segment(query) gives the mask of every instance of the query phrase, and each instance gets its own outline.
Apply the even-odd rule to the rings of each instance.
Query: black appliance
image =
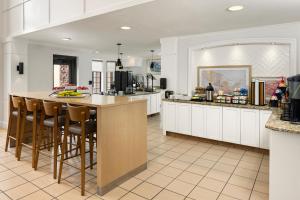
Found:
[[[167,79],[165,78],[160,78],[160,89],[167,89]]]
[[[175,93],[172,91],[165,91],[165,98],[167,99],[171,98],[169,97]]]
[[[293,76],[288,78],[288,90],[289,94],[290,116],[290,121],[291,123],[300,124],[300,74]]]
[[[133,92],[133,73],[130,71],[115,71],[115,88],[116,92],[122,91],[126,94],[132,94]]]

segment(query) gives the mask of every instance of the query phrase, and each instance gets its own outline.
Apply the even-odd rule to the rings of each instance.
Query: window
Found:
[[[92,81],[93,93],[96,94],[101,94],[99,93],[103,92],[103,71],[104,73],[103,66],[103,61],[99,60],[93,60],[92,63]]]
[[[106,89],[107,91],[111,89],[111,85],[114,84],[114,74],[116,65],[115,61],[107,61],[107,65],[106,80]]]
[[[72,56],[58,55],[53,55],[53,87],[61,87],[65,86],[69,84],[76,85],[77,83],[77,58]]]

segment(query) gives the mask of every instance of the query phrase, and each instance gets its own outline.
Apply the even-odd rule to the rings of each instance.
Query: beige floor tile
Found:
[[[165,165],[152,161],[148,162],[148,164],[147,169],[152,171],[155,172],[159,171],[160,170],[164,167],[165,167]]]
[[[220,159],[221,155],[218,155],[206,153],[202,155],[201,158],[213,161],[218,161]]]
[[[224,187],[226,183],[226,182],[221,181],[214,179],[206,177],[201,180],[201,182],[197,185],[200,187],[204,188],[220,193]]]
[[[36,186],[40,188],[44,188],[54,183],[57,183],[57,180],[53,179],[53,175],[52,174],[48,174],[50,175],[43,176],[32,181],[32,183],[36,185]]]
[[[265,182],[256,181],[254,186],[254,190],[258,192],[265,193],[265,194],[269,194],[269,184]]]
[[[255,171],[258,171],[260,167],[260,162],[259,164],[255,163],[251,163],[246,161],[240,161],[238,165],[238,167],[239,167]]]
[[[189,155],[185,155],[185,154],[181,156],[176,159],[184,162],[192,163],[197,160],[198,157],[191,156]]]
[[[190,193],[195,186],[191,184],[183,182],[178,180],[174,180],[171,184],[166,187],[166,189],[167,189],[176,193],[186,196]]]
[[[160,155],[166,152],[168,150],[158,148],[154,148],[153,150],[152,148],[150,152],[156,154]]]
[[[208,168],[197,165],[191,165],[190,167],[186,169],[186,171],[197,174],[203,176],[207,174],[210,169]]]
[[[250,151],[246,151],[244,155],[245,156],[250,156],[258,158],[263,158],[263,154],[262,153],[258,153]]]
[[[253,191],[251,195],[250,200],[269,200],[269,195],[264,193],[256,192],[258,191]]]
[[[60,184],[55,183],[51,185],[50,185],[43,189],[44,191],[48,193],[52,196],[57,197],[70,190],[76,186],[70,186],[72,185],[65,182],[61,182]]]
[[[222,163],[230,165],[234,165],[234,166],[238,165],[239,161],[239,160],[226,157],[221,157],[223,158],[220,158],[219,162]]]
[[[262,160],[262,158],[255,157],[251,156],[244,155],[241,159],[241,161],[245,161],[249,163],[258,164],[260,164]]]
[[[9,190],[5,192],[10,198],[14,199],[18,199],[28,195],[38,190],[38,187],[37,187],[31,183],[26,183],[24,184]]]
[[[146,200],[146,199],[142,197],[130,192],[131,193],[128,193],[119,200]]]
[[[158,195],[154,197],[154,200],[182,200],[186,197],[183,196],[168,190],[162,190]]]
[[[214,148],[214,146],[206,152],[209,154],[213,154],[218,156],[222,156],[225,152],[224,150],[221,150]],[[215,147],[217,147],[216,145]]]
[[[119,187],[117,187],[115,188],[109,192],[102,196],[100,196],[102,199],[107,200],[117,200],[124,196],[127,192],[128,194],[128,191],[123,189]]]
[[[152,161],[154,161],[161,164],[166,165],[167,165],[173,161],[174,161],[174,159],[164,156],[160,156],[156,158]]]
[[[1,172],[0,175],[0,181],[3,181],[14,177],[17,176],[14,172],[8,170],[8,171]]]
[[[164,168],[157,173],[159,173],[170,177],[175,178],[180,174],[184,171],[183,170],[168,166]]]
[[[174,159],[178,158],[181,154],[182,153],[172,152],[174,151],[169,151],[163,154],[163,155],[170,158]]]
[[[255,181],[252,179],[251,179],[244,177],[236,175],[232,175],[228,182],[233,185],[234,185],[246,188],[247,189],[252,189]]]
[[[234,169],[235,171],[235,166],[222,163],[219,162],[215,164],[213,168],[213,169],[229,173],[233,173]]]
[[[90,197],[89,196],[88,200],[105,200],[100,197],[101,196],[96,195],[94,195]]]
[[[22,200],[36,200],[34,199],[43,200],[52,200],[53,198],[53,197],[43,191],[39,190],[39,191],[33,193],[21,199]]]
[[[0,193],[0,199],[3,200],[11,200],[6,194],[2,193]]]
[[[256,171],[246,169],[237,167],[234,172],[235,175],[237,175],[252,179],[256,179],[257,173]]]
[[[229,184],[227,184],[222,192],[223,194],[242,200],[248,200],[250,198],[251,190],[246,189],[244,188]]]
[[[215,164],[217,162],[208,160],[201,158],[200,158],[195,162],[193,164],[208,168],[212,168]]]
[[[192,199],[199,200],[216,200],[218,197],[219,193],[199,187],[196,187],[189,195]]]
[[[230,159],[240,160],[242,158],[243,154],[244,153],[237,153],[231,152],[227,152],[225,153],[224,153],[223,157],[232,158]]]
[[[7,168],[1,165],[0,166],[0,172],[3,172],[9,170]]]
[[[150,177],[150,178],[146,180],[147,182],[158,186],[163,188],[167,186],[168,184],[172,182],[173,178],[160,174],[154,174],[154,175]]]
[[[141,183],[142,183],[142,180],[138,179],[134,177],[131,178],[125,182],[120,185],[120,187],[129,191],[131,190]]]
[[[35,170],[28,172],[22,175],[21,176],[26,179],[26,180],[31,181],[33,180],[41,177],[47,175],[47,173],[40,171],[36,170],[38,171],[33,171]]]
[[[31,165],[22,165],[24,166],[20,166],[16,168],[11,169],[11,171],[12,171],[17,174],[20,175],[22,175],[33,170]],[[37,169],[40,171],[40,168]]]
[[[138,195],[146,198],[151,199],[159,193],[159,192],[163,189],[159,187],[151,184],[149,183],[143,182],[145,183],[143,183],[138,186],[133,190],[132,191],[133,193],[138,194]]]
[[[0,182],[0,191],[5,191],[13,188],[23,184],[27,182],[25,179],[19,176],[15,176],[15,177],[8,179],[4,181]]]
[[[173,148],[170,150],[178,153],[184,153],[188,151],[188,149],[184,148],[182,148],[177,146]]]
[[[96,194],[97,192],[97,184],[95,182],[89,181],[85,183],[85,191],[89,192],[87,193]],[[77,187],[78,190],[80,187]]]
[[[87,192],[85,192],[85,196],[81,196],[81,192],[79,188],[77,189],[73,189],[63,194],[56,199],[61,200],[71,200],[69,199],[76,200],[84,200],[88,198],[88,197],[92,195]]]
[[[145,170],[143,171],[134,177],[141,179],[142,180],[146,180],[147,179],[155,173],[156,172],[154,172],[150,170]]]
[[[197,185],[203,177],[204,176],[199,175],[186,171],[183,172],[183,173],[179,175],[176,179],[180,180],[181,181],[195,185]]]
[[[227,182],[231,175],[232,174],[224,172],[217,170],[211,170],[206,176],[210,178],[216,179],[222,181]]]
[[[218,199],[219,200],[239,200],[237,199],[232,197],[222,194],[221,194]]]
[[[206,152],[204,152],[197,150],[191,149],[193,150],[190,150],[184,153],[184,155],[187,155],[199,158],[201,156],[205,153]]]
[[[262,182],[270,183],[269,182],[269,174],[265,173],[258,173],[256,180]]]
[[[177,160],[174,160],[173,162],[168,165],[171,166],[171,167],[179,169],[184,170],[189,166],[192,164],[185,162]]]
[[[261,166],[259,170],[259,172],[264,173],[269,173],[269,166]]]

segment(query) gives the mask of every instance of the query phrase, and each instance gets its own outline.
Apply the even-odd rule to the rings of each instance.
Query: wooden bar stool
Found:
[[[93,162],[93,157],[94,139],[94,135],[97,129],[95,121],[90,119],[90,112],[88,107],[84,106],[74,106],[68,105],[68,111],[66,117],[65,129],[62,148],[62,153],[61,157],[60,164],[58,179],[58,183],[60,183],[62,174],[63,163],[65,159],[64,156],[67,151],[67,139],[70,133],[80,136],[80,146],[81,168],[81,195],[84,196],[85,192],[85,153],[86,155],[85,147],[86,139],[88,139],[89,144],[90,162],[90,166],[91,170],[94,163]]]
[[[25,119],[25,101],[23,97],[12,96],[10,100],[10,104],[9,119],[7,133],[5,149],[5,152],[7,152],[9,143],[11,143],[11,140],[15,141],[16,150],[15,151],[15,157],[19,158],[18,157],[18,148],[20,140],[19,141],[20,132],[25,122],[24,117]],[[15,136],[12,135],[13,127],[13,118],[16,117],[17,119],[16,127]]]
[[[41,150],[42,141],[44,134],[44,127],[47,127],[51,129],[52,139],[51,138],[51,143],[53,143],[54,154],[53,157],[53,176],[55,180],[57,176],[57,166],[58,148],[61,143],[61,130],[64,124],[64,119],[65,117],[62,112],[62,103],[55,102],[43,101],[43,106],[40,123],[40,130],[38,136],[38,140],[36,156],[36,160],[35,169],[37,169],[40,150]]]
[[[38,122],[40,118],[41,105],[41,101],[36,99],[32,99],[26,98],[25,101],[26,105],[25,114],[25,120],[32,123],[32,145],[30,145],[23,143],[24,133],[24,126],[23,126],[21,131],[20,132],[20,140],[18,148],[18,161],[21,158],[22,146],[25,146],[32,149],[32,165],[33,169],[35,166],[36,152],[37,132],[38,126]]]

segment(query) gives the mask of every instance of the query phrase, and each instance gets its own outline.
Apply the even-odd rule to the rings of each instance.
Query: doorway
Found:
[[[77,57],[72,56],[60,55],[53,55],[53,87],[62,87],[70,84],[75,85],[77,85]]]

